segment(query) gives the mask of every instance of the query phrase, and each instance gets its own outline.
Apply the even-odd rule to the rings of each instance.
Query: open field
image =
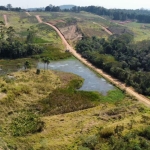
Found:
[[[63,50],[64,48],[61,42],[61,40],[55,31],[50,27],[39,24],[38,23],[37,18],[36,20],[35,16],[29,16],[24,12],[10,12],[12,13],[5,11],[0,11],[0,16],[3,16],[4,13],[7,17],[8,23],[9,26],[13,26],[16,32],[16,36],[21,39],[24,40],[25,40],[26,36],[28,35],[28,31],[26,31],[32,27],[33,27],[36,33],[36,36],[39,38],[34,41],[34,42],[40,44],[47,43],[57,47]],[[3,22],[3,17],[2,20]]]
[[[149,41],[150,37],[150,29],[149,31],[150,27],[150,24],[146,24],[133,22],[131,22],[124,25],[127,27],[132,31],[133,31],[135,36],[134,35],[135,41],[139,41],[146,40],[148,39]]]

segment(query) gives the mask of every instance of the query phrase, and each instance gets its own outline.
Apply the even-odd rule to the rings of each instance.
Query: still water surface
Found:
[[[113,89],[114,87],[103,78],[99,76],[93,71],[79,61],[80,60],[74,59],[69,59],[65,60],[57,61],[53,61],[49,64],[48,68],[52,70],[56,70],[61,71],[73,73],[78,75],[85,79],[82,87],[78,90],[91,91],[97,91],[103,94],[104,95],[106,95],[108,91]],[[38,68],[44,68],[44,64],[42,63],[38,63]]]

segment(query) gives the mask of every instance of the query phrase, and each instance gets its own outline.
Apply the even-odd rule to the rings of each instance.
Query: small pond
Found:
[[[76,59],[66,59],[68,60],[54,61],[50,62],[48,68],[52,70],[56,70],[61,71],[73,73],[78,75],[84,78],[84,82],[82,86],[79,90],[90,91],[97,91],[103,94],[104,95],[106,95],[108,91],[114,89],[113,85],[112,85],[109,83],[103,78],[99,76],[93,71],[86,66],[78,60]],[[42,63],[38,63],[38,68],[44,68],[44,64]]]

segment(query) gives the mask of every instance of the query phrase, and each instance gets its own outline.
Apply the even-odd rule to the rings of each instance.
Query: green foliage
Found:
[[[27,69],[29,69],[31,68],[31,63],[28,61],[27,60],[24,64],[25,71]]]
[[[40,57],[45,58],[47,57],[51,60],[55,60],[64,59],[72,56],[71,55],[70,53],[61,52],[60,49],[53,46],[46,46],[44,51],[41,55],[40,53]]]
[[[113,128],[105,128],[101,130],[99,134],[100,134],[100,137],[105,139],[110,138],[113,134],[114,136],[114,132]]]
[[[150,140],[150,126],[147,127],[141,131],[140,130],[139,135],[149,140]]]
[[[37,69],[36,71],[36,75],[37,73],[39,76],[40,72],[40,69]]]
[[[129,131],[128,133],[124,134],[122,134],[123,129],[124,131],[124,125],[122,129],[116,134],[115,130],[120,126],[116,126],[118,127],[113,130],[113,128],[107,128],[101,129],[99,133],[95,135],[91,136],[90,136],[86,138],[88,140],[82,139],[82,143],[79,145],[79,149],[81,147],[85,148],[89,148],[91,150],[95,150],[103,148],[103,149],[110,150],[149,150],[150,145],[150,141],[146,139],[144,139],[148,137],[142,138],[137,135],[139,135],[138,131]],[[93,137],[95,138],[90,138]],[[147,130],[146,128],[145,130]]]
[[[99,93],[83,91],[77,91],[76,88],[79,88],[81,85],[83,81],[81,80],[75,79],[77,80],[72,80],[67,86],[66,88],[59,88],[55,90],[46,98],[40,101],[39,106],[38,105],[36,106],[33,105],[34,108],[38,107],[39,108],[40,108],[42,113],[46,115],[50,115],[66,113],[75,111],[89,108],[94,107],[99,100],[100,96],[100,94]]]
[[[38,115],[31,112],[21,112],[14,118],[13,119],[11,123],[10,130],[12,135],[15,136],[22,136],[33,133],[37,132],[41,132],[44,126],[44,122],[41,121]]]
[[[136,90],[138,92],[143,94],[148,95],[150,94],[150,67],[149,54],[150,56],[149,50],[150,46],[149,41],[144,41],[134,44],[129,43],[130,39],[131,39],[130,35],[123,35],[117,36],[113,36],[107,41],[104,39],[99,39],[95,37],[89,38],[84,37],[76,46],[76,50],[84,57],[87,59],[97,67],[101,68],[102,69],[116,78],[117,78],[129,85],[133,86]]]
[[[119,89],[115,89],[115,90],[108,91],[107,95],[102,97],[102,100],[100,101],[104,102],[115,103],[123,100],[125,97],[124,93],[120,90]]]

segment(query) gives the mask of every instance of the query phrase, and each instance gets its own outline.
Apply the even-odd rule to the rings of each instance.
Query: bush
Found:
[[[105,128],[100,131],[100,136],[101,138],[105,138],[106,139],[111,137],[114,133],[114,132],[113,128]]]
[[[139,132],[139,136],[141,136],[149,140],[150,140],[150,126],[147,127],[143,130]]]
[[[11,123],[10,129],[13,136],[23,136],[30,133],[41,132],[44,126],[44,122],[41,121],[38,115],[30,112],[22,112],[18,114],[17,117],[14,118]]]
[[[36,71],[36,75],[37,73],[39,76],[40,72],[40,69],[37,69]]]

